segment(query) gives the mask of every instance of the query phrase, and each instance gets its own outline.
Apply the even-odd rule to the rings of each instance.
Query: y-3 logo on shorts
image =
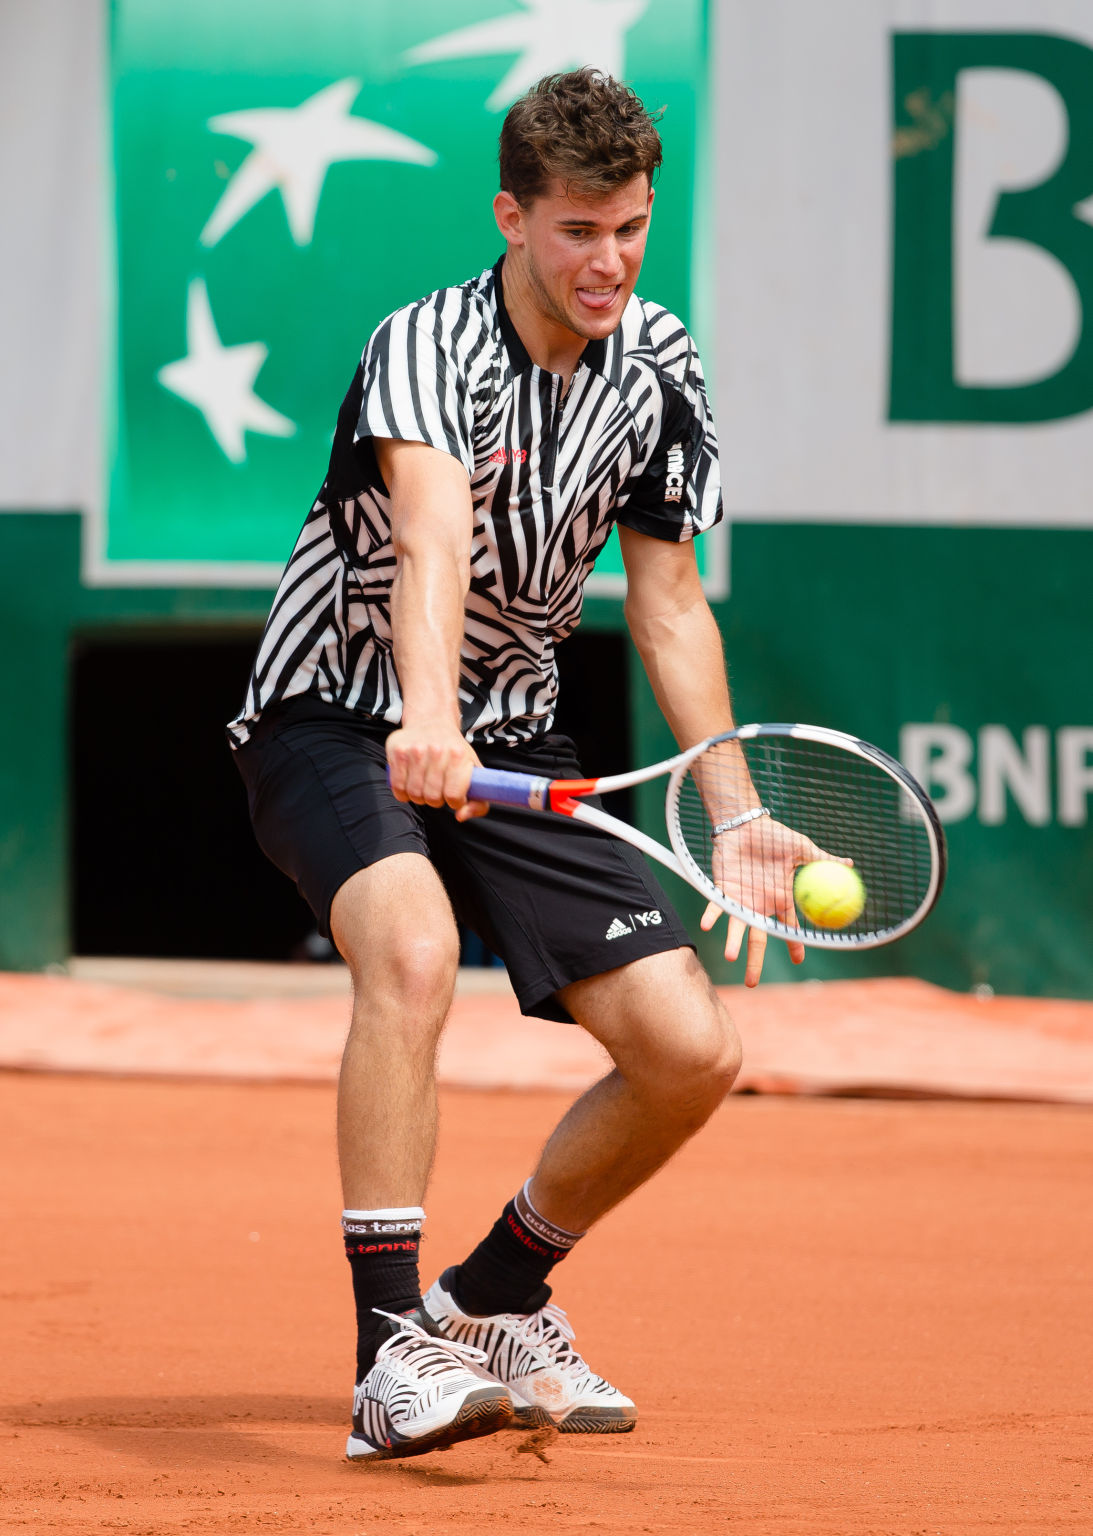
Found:
[[[627,914],[628,921],[620,917],[614,918],[605,935],[606,940],[612,940],[634,932],[639,926],[643,928],[649,925],[659,925],[662,921],[662,915],[659,910],[653,909],[646,912]]]

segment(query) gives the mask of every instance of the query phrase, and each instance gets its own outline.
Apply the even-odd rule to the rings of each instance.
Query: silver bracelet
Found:
[[[712,837],[725,832],[736,829],[747,823],[764,816],[768,816],[772,814],[768,807],[762,806],[747,811],[731,819],[718,824],[712,829]]]

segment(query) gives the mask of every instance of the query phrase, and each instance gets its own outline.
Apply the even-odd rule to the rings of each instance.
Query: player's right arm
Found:
[[[397,566],[390,596],[393,652],[403,703],[402,724],[388,737],[387,754],[392,789],[398,800],[455,808],[459,820],[484,813],[486,806],[466,799],[471,770],[479,761],[461,731],[458,689],[466,594],[469,586],[473,511],[468,473],[463,464],[446,452],[419,442],[374,438],[378,466],[389,493],[391,532]]]

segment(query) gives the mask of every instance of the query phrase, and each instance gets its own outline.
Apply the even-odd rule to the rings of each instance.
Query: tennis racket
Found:
[[[876,747],[839,731],[798,724],[751,724],[708,739],[674,757],[639,770],[595,779],[561,780],[483,768],[473,769],[467,798],[567,816],[625,840],[677,874],[722,910],[770,934],[823,949],[874,948],[904,936],[927,916],[941,891],[946,865],[945,838],[935,810],[924,790],[900,763]],[[842,928],[819,927],[798,911],[793,898],[793,875],[799,865],[823,858],[852,863],[865,885],[866,899],[862,913]],[[586,797],[643,783],[667,774],[665,806],[668,847],[588,802]]]

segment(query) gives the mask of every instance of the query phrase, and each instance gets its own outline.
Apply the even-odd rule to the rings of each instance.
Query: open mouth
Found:
[[[610,308],[619,292],[619,284],[601,287],[581,287],[577,289],[577,296],[586,307],[599,310]]]

